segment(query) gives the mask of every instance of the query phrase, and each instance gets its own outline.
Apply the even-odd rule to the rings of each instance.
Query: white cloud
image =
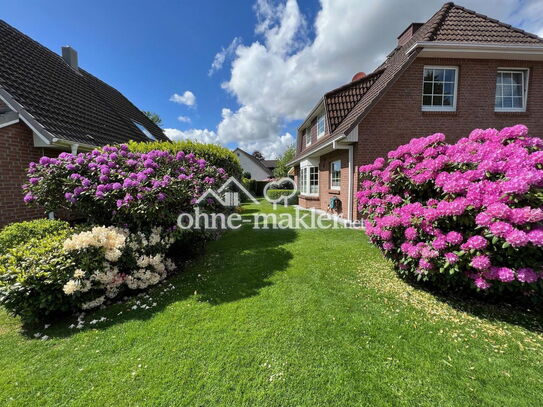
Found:
[[[295,143],[295,138],[288,132],[283,135],[278,137],[277,136],[272,139],[272,141],[266,140],[254,142],[241,142],[239,145],[242,149],[250,153],[256,150],[260,151],[266,159],[276,159],[289,147]]]
[[[212,77],[213,73],[221,69],[226,59],[234,55],[236,49],[242,42],[242,37],[235,37],[232,41],[227,48],[222,48],[221,51],[216,54],[212,63],[211,67],[208,72],[208,75]]]
[[[180,116],[176,119],[178,119],[178,121],[186,123],[190,123],[191,121],[190,117],[186,116]]]
[[[196,98],[194,94],[191,91],[187,90],[181,95],[175,93],[171,96],[169,100],[176,103],[183,104],[189,106],[194,106],[196,102]]]
[[[218,138],[216,132],[206,129],[191,129],[186,131],[182,131],[178,129],[171,128],[167,128],[163,130],[167,137],[174,141],[189,140],[200,141],[198,142],[218,144]]]
[[[352,0],[321,0],[321,8],[313,22],[308,23],[299,8],[296,0],[286,0],[278,4],[271,0],[257,0],[254,7],[257,20],[255,32],[261,38],[248,45],[236,44],[229,80],[222,84],[223,89],[235,97],[240,106],[238,110],[222,109],[222,119],[217,128],[216,136],[223,144],[234,141],[244,146],[257,146],[261,151],[271,153],[282,147],[280,134],[285,123],[304,118],[325,92],[350,80],[354,73],[360,71],[371,72],[396,45],[396,37],[412,22],[424,22],[443,5],[443,0],[411,0],[407,1],[387,0],[360,3]],[[543,34],[543,2],[539,0],[464,0],[464,6],[532,32]],[[313,41],[308,41],[307,30],[310,23],[314,32]],[[226,61],[219,59],[221,66]]]

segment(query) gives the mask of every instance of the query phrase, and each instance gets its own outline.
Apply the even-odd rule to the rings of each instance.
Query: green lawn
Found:
[[[186,270],[151,292],[152,299],[138,297],[86,316],[85,329],[69,329],[75,317],[38,330],[52,338],[44,341],[33,338],[34,331],[22,331],[19,321],[0,311],[0,405],[42,405],[291,406],[425,405],[429,406],[490,405],[538,406],[543,404],[543,339],[540,316],[507,308],[437,298],[399,280],[376,248],[370,246],[363,232],[354,230],[256,231],[245,227],[209,244],[206,254],[189,265]],[[271,207],[264,205],[244,206],[246,214]],[[157,305],[148,309],[130,310],[136,303]],[[88,322],[103,317],[108,320],[92,325]]]

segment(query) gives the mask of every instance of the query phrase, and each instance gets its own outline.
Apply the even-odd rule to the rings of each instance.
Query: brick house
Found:
[[[327,210],[332,197],[336,197],[342,202],[337,212],[347,219],[357,219],[355,194],[358,186],[357,168],[370,162],[411,139],[439,132],[446,134],[449,143],[468,135],[473,128],[503,127],[521,123],[525,124],[537,135],[543,128],[543,39],[452,3],[447,3],[425,23],[413,23],[399,36],[397,46],[388,56],[385,62],[370,74],[357,73],[351,82],[325,94],[298,129],[296,158],[291,162],[301,193],[299,201],[302,207]]]
[[[4,22],[0,21],[0,143],[4,146],[0,169],[0,227],[11,222],[35,218],[45,215],[40,209],[25,207],[21,187],[25,180],[29,162],[38,160],[42,156],[56,156],[63,151],[75,153],[92,149],[98,146],[125,142],[132,139],[137,141],[168,140],[161,129],[119,92],[79,67],[76,51],[70,47],[62,47],[62,57],[46,48]]]

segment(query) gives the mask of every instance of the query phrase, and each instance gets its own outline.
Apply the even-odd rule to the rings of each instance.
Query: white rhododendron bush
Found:
[[[388,159],[379,158],[372,164],[360,167],[361,187],[358,193],[359,209],[364,219],[367,236],[395,263],[400,274],[430,282],[448,290],[473,289],[493,295],[516,296],[540,301],[543,297],[543,139],[529,136],[526,126],[519,125],[499,131],[495,129],[475,130],[467,137],[454,144],[447,144],[443,133],[415,139],[388,154]]]
[[[143,289],[156,284],[165,279],[169,272],[175,271],[175,265],[171,259],[165,257],[166,252],[174,241],[172,234],[163,233],[162,228],[154,228],[148,236],[142,233],[131,233],[127,230],[113,227],[95,227],[90,230],[73,235],[63,243],[63,249],[76,258],[78,267],[73,273],[71,277],[63,286],[63,290],[66,295],[72,296],[82,309],[90,309],[103,304],[105,300],[115,298],[121,291]]]
[[[29,240],[23,244],[7,250],[0,258],[0,303],[13,314],[21,316],[24,320],[33,321],[60,312],[68,312],[95,308],[120,296],[158,284],[176,269],[174,262],[165,255],[175,240],[174,231],[167,231],[160,227],[153,228],[149,233],[137,232],[130,232],[126,229],[114,227],[97,226],[81,231],[75,231],[66,224],[65,228],[47,236]]]

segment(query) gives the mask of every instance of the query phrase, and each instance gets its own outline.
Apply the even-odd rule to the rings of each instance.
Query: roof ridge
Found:
[[[432,37],[435,36],[438,29],[443,23],[448,13],[456,5],[452,2],[447,2],[425,23],[427,23],[436,17],[436,21],[428,28],[428,30],[424,36],[422,41],[432,41]]]
[[[455,8],[459,9],[468,13],[495,23],[505,28],[507,28],[530,37],[536,39],[543,41],[543,38],[539,37],[538,35],[534,34],[513,26],[510,24],[505,23],[499,20],[477,12],[462,6],[451,3]]]
[[[347,83],[329,91],[324,94],[325,98],[327,96],[333,95],[332,94],[351,87],[352,86],[357,85],[369,79],[371,79],[375,76],[382,73],[385,69],[386,68],[379,68],[368,74],[362,78],[358,79],[358,80]]]

